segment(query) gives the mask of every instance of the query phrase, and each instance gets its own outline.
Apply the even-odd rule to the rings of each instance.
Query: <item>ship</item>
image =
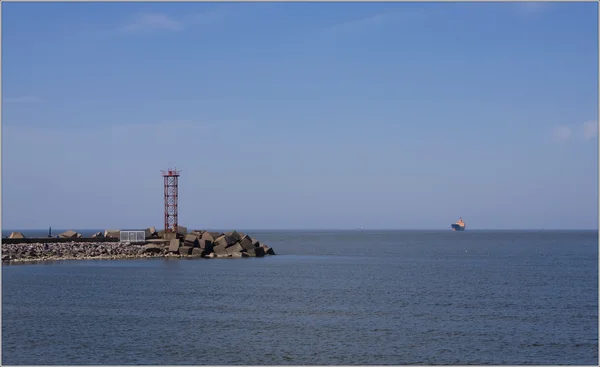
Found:
[[[460,217],[458,221],[454,224],[451,224],[451,227],[453,231],[464,231],[466,227],[465,223],[462,219],[462,217]]]

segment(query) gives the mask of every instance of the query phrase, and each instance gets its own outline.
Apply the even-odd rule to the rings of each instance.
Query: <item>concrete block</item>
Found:
[[[213,253],[217,256],[221,257],[228,256],[228,254],[225,246],[221,244],[217,244],[213,249]]]
[[[245,251],[245,254],[249,257],[256,257],[255,248],[248,250]]]
[[[191,256],[200,257],[203,255],[203,250],[199,248],[193,248],[192,251]]]
[[[260,247],[258,247],[254,249],[256,256],[257,257],[264,257],[265,253],[264,248]]]
[[[231,252],[231,257],[234,258],[240,258],[244,255],[241,255],[244,253],[238,252],[233,252],[232,254]]]
[[[178,234],[185,237],[188,233],[188,231],[186,227],[181,226],[177,226],[177,234]]]
[[[219,237],[224,235],[224,233],[211,231],[212,232],[209,232],[213,237],[215,239]]]
[[[172,253],[178,253],[180,245],[180,240],[176,239],[172,239],[170,242],[169,246],[168,251]]]
[[[236,243],[232,246],[226,248],[227,253],[230,255],[237,252],[241,252],[244,250],[241,245],[240,245]]]
[[[226,235],[223,235],[214,240],[215,244],[223,245],[226,247],[232,246],[233,245],[237,242],[234,238],[234,237]]]
[[[246,236],[245,236],[238,242],[244,250],[254,249],[254,245],[253,245],[251,240],[250,237]]]
[[[214,258],[216,257],[215,253],[211,253],[213,252],[210,253],[205,255],[204,257],[207,258]]]
[[[258,247],[260,247],[260,243],[259,241],[255,239],[251,239],[252,243],[255,248]]]
[[[242,238],[238,232],[234,230],[225,234],[227,235],[234,238],[236,242],[240,240]]]
[[[199,248],[208,252],[212,252],[213,250],[213,243],[210,241],[202,240],[198,240],[198,246]]]
[[[161,230],[157,232],[157,234],[158,238],[159,238],[163,239],[164,237],[165,231],[163,230]]]
[[[186,235],[184,241],[186,245],[193,247],[198,247],[198,236],[195,234],[189,233],[191,234]]]
[[[200,238],[200,240],[204,240],[213,242],[215,241],[215,237],[209,232],[205,231],[206,232],[203,232]]]
[[[179,247],[179,254],[183,256],[187,256],[191,254],[193,248],[189,246],[183,246]]]
[[[25,236],[20,232],[12,232],[9,236],[8,238],[12,238],[19,239],[25,238]]]
[[[64,238],[81,238],[81,235],[75,231],[69,230],[58,235],[59,237]]]
[[[155,227],[150,227],[145,230],[145,238],[148,239],[153,238],[151,237],[156,237],[157,233]]]
[[[271,255],[276,255],[273,249],[272,248],[268,248],[266,251],[266,254]]]
[[[104,234],[102,232],[99,232],[95,233],[93,236],[92,234],[92,238],[103,238],[104,236]]]
[[[113,238],[120,238],[120,230],[114,230],[110,229],[112,230],[105,230],[104,235],[104,237]]]
[[[170,240],[178,238],[177,237],[177,233],[171,232],[166,232],[163,234],[163,238],[166,240]]]

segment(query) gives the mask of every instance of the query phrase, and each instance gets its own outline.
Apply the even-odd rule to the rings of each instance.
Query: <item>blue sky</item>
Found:
[[[180,170],[180,224],[198,228],[283,229],[376,228],[445,229],[461,215],[472,229],[565,229],[598,228],[598,11],[596,3],[553,4],[475,3],[292,3],[160,3],[3,3],[2,8],[2,224],[4,228],[134,228],[152,225],[163,228],[162,168],[176,165]]]

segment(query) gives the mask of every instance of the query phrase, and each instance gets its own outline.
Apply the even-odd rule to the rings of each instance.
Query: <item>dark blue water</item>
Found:
[[[266,258],[198,260],[173,259],[70,261],[31,265],[2,266],[2,364],[208,364],[212,365],[363,364],[598,364],[598,232],[306,232],[250,233],[268,244],[280,255]]]

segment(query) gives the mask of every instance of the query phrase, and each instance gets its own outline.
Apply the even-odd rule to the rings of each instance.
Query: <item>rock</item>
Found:
[[[183,256],[187,256],[191,254],[192,252],[192,247],[188,246],[181,246],[179,249],[179,254]]]
[[[2,257],[2,261],[9,261],[11,260],[11,256],[7,254],[3,254]]]
[[[245,236],[238,242],[243,249],[246,250],[252,249],[256,247],[252,244],[252,241],[250,237],[249,236]]]
[[[207,258],[214,258],[216,257],[215,253],[211,253],[213,252],[210,253],[205,255],[204,257]]]
[[[158,236],[157,235],[157,233],[155,227],[150,227],[145,230],[145,238],[147,239]]]
[[[232,254],[231,252],[231,257],[234,258],[241,258],[243,256],[241,252],[233,252]]]
[[[140,250],[142,254],[143,253],[158,253],[162,252],[163,248],[164,247],[154,244],[148,244],[141,246]]]
[[[168,252],[174,253],[178,253],[179,252],[180,240],[178,239],[172,239],[170,242],[168,249]]]
[[[8,238],[22,239],[26,237],[20,232],[12,232],[9,236]]]
[[[104,235],[104,237],[111,238],[120,238],[120,230],[105,230]]]
[[[92,234],[92,238],[103,238],[104,236],[104,234],[102,232],[99,232],[95,233],[93,236]]]
[[[81,234],[71,230],[69,230],[67,231],[62,233],[58,235],[59,237],[64,238],[80,238],[82,237]]]
[[[244,250],[241,245],[240,245],[236,243],[232,246],[226,248],[226,252],[230,255],[231,255],[234,253],[238,252],[238,253],[243,251]]]
[[[185,244],[190,246],[193,247],[199,247],[199,244],[197,235],[193,234],[188,234],[185,238],[184,243],[185,241]]]

